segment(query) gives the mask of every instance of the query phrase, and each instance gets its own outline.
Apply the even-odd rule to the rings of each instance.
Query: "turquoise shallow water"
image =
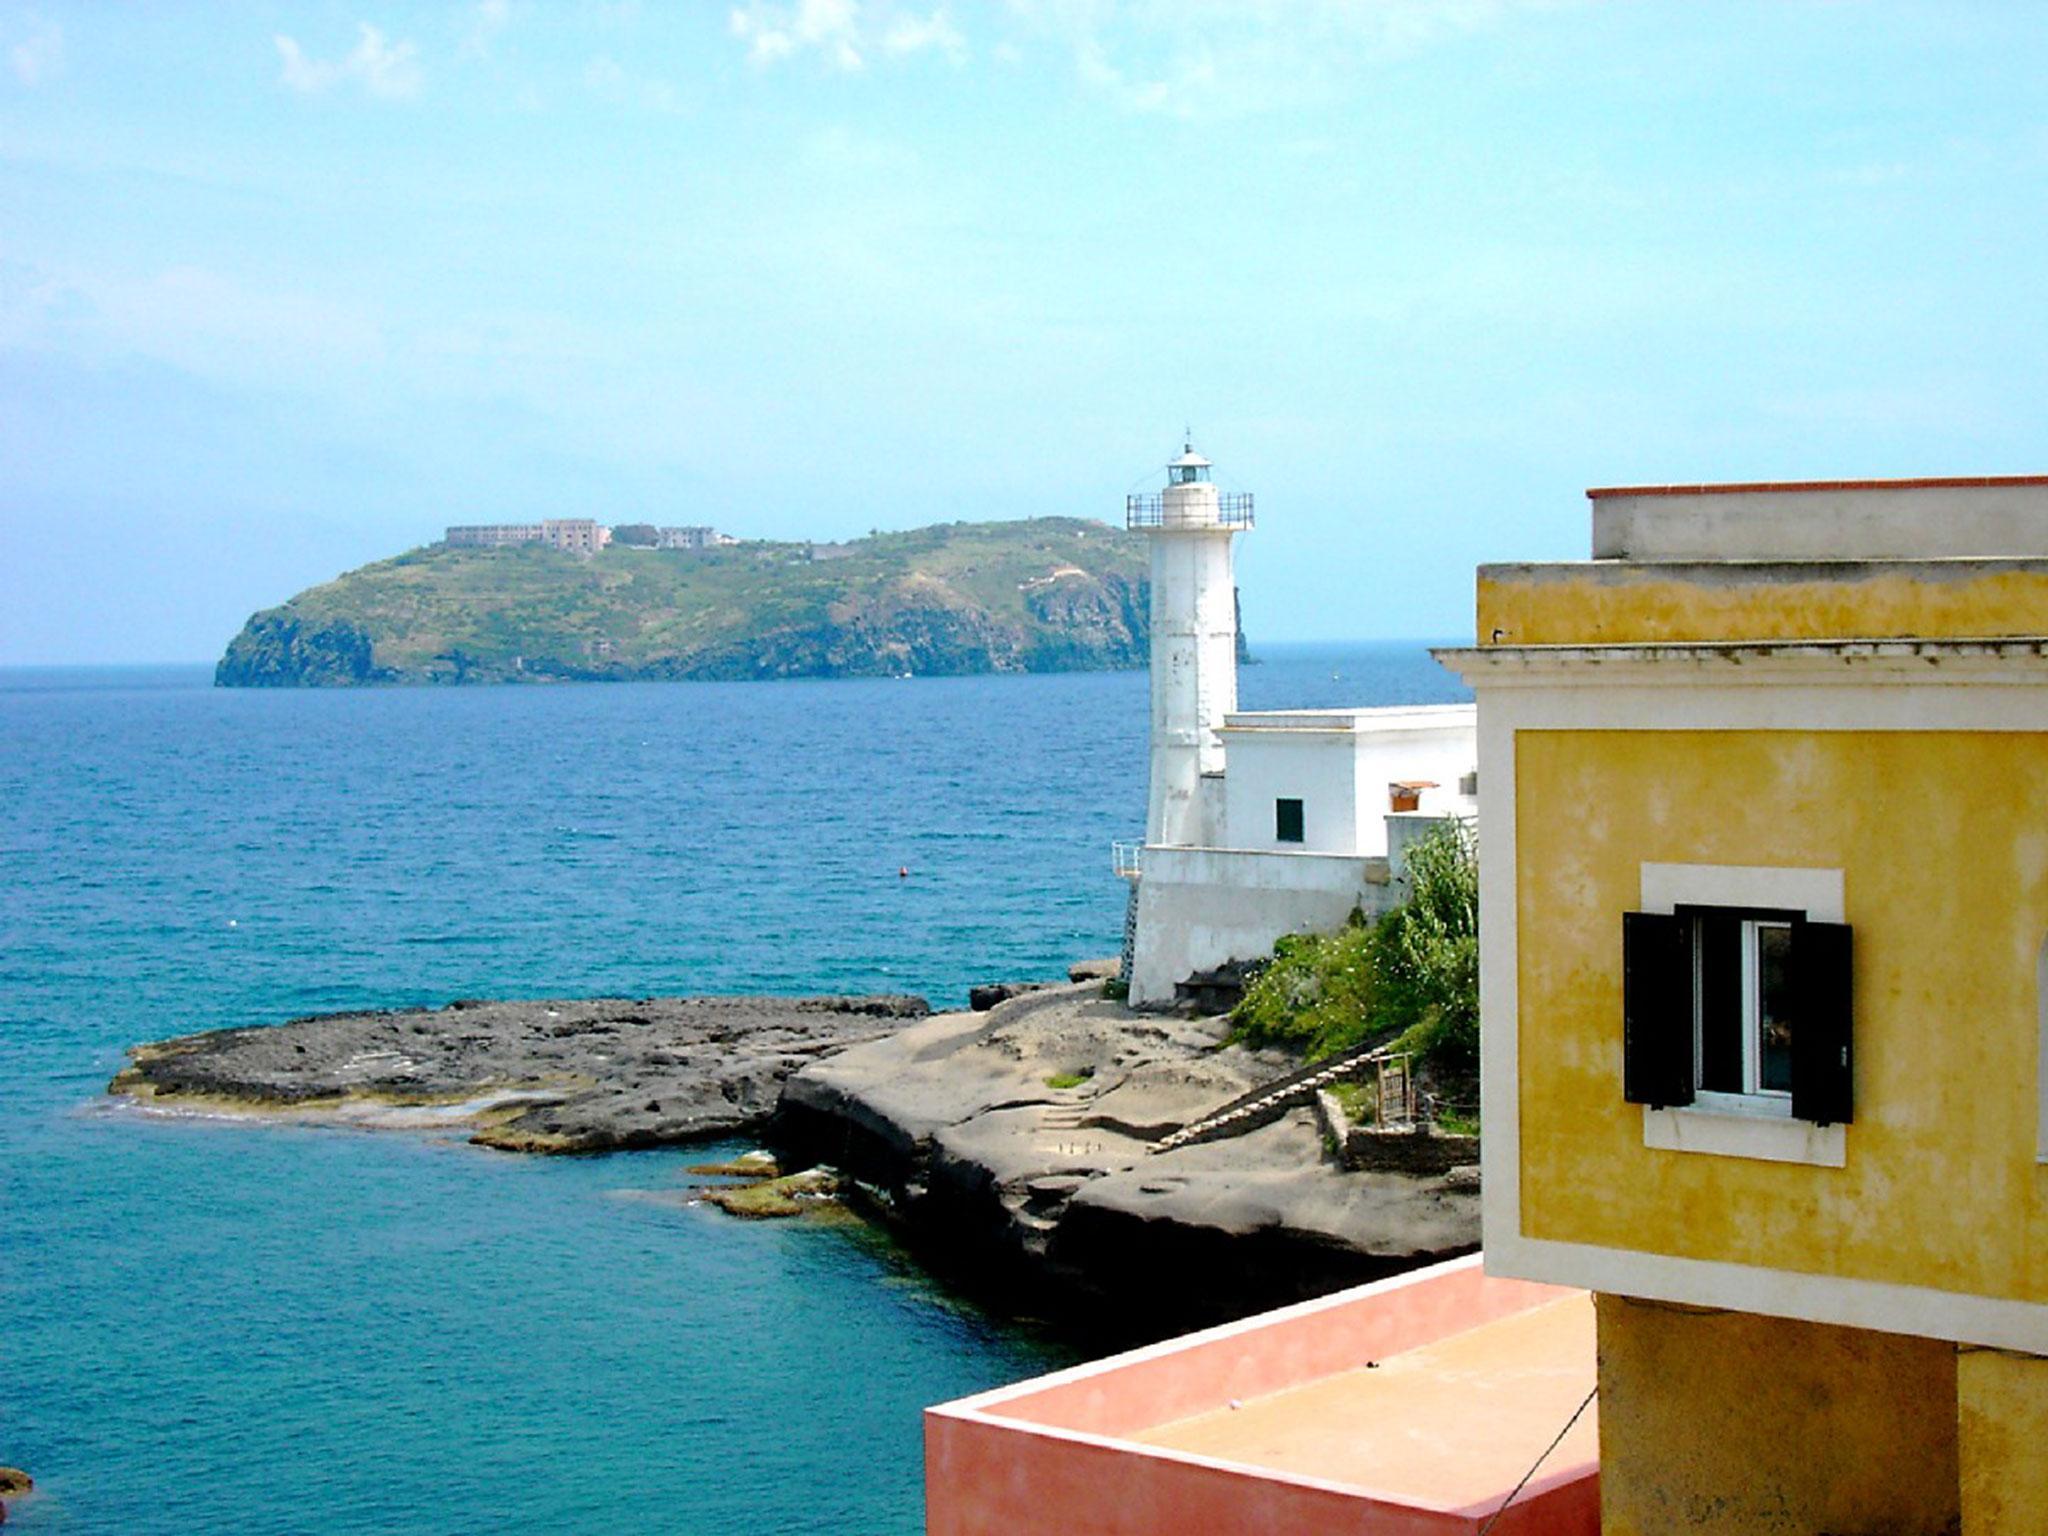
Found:
[[[919,1408],[1057,1363],[1058,1347],[987,1318],[930,1287],[886,1242],[856,1227],[740,1222],[661,1200],[703,1151],[541,1161],[484,1153],[445,1137],[164,1118],[106,1101],[101,1090],[135,1040],[336,1008],[442,1002],[460,996],[911,990],[953,1006],[974,980],[1041,975],[1114,947],[1123,906],[1106,849],[1143,819],[1144,675],[344,693],[216,691],[201,669],[0,671],[0,1459],[29,1467],[42,1491],[12,1508],[9,1532],[913,1532],[921,1526]],[[1456,685],[1415,647],[1277,654],[1242,677],[1247,708],[1450,699]]]

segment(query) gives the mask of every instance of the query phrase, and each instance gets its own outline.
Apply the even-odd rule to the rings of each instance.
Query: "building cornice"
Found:
[[[1587,488],[1585,495],[1594,500],[1623,497],[1685,497],[1774,493],[1812,493],[1938,489],[2025,487],[2048,485],[2048,476],[2033,474],[1963,475],[1893,478],[1632,485]]]
[[[1598,685],[1620,681],[1681,685],[1700,681],[1808,684],[1835,681],[1952,684],[2048,683],[2048,636],[2033,635],[1982,640],[1854,639],[1770,642],[1750,641],[1591,645],[1507,645],[1434,649],[1435,658],[1474,687]]]

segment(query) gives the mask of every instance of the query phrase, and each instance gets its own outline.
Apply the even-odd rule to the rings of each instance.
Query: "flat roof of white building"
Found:
[[[1442,705],[1355,707],[1231,713],[1225,716],[1224,731],[1273,731],[1371,733],[1436,730],[1471,726],[1475,718],[1475,705],[1468,703]]]

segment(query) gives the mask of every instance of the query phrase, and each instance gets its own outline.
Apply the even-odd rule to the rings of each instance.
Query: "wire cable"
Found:
[[[1554,1439],[1538,1457],[1500,1506],[1479,1530],[1476,1536],[1487,1536],[1547,1459],[1569,1433],[1588,1406],[1592,1404],[1597,1394],[1597,1383],[1570,1417]]]

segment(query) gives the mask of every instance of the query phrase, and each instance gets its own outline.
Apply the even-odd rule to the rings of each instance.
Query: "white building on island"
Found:
[[[587,556],[613,545],[614,528],[587,518],[557,518],[528,524],[449,525],[443,539],[449,547],[488,548],[532,544]],[[658,527],[651,547],[661,550],[703,551],[734,546],[741,542],[738,538],[708,526]]]
[[[499,547],[532,543],[558,550],[590,556],[611,543],[611,529],[590,518],[545,519],[535,524],[450,525],[445,531],[444,540],[451,547]]]
[[[1164,492],[1127,499],[1127,525],[1150,538],[1151,681],[1150,780],[1145,841],[1115,847],[1115,868],[1132,886],[1124,956],[1131,1003],[1140,1006],[1173,1002],[1177,983],[1228,962],[1261,959],[1285,933],[1336,930],[1357,910],[1373,916],[1400,903],[1404,849],[1438,820],[1476,812],[1476,720],[1470,704],[1247,712],[1236,710],[1236,601],[1232,539],[1255,526],[1251,494],[1218,492],[1208,461],[1189,446],[1170,466]]]

